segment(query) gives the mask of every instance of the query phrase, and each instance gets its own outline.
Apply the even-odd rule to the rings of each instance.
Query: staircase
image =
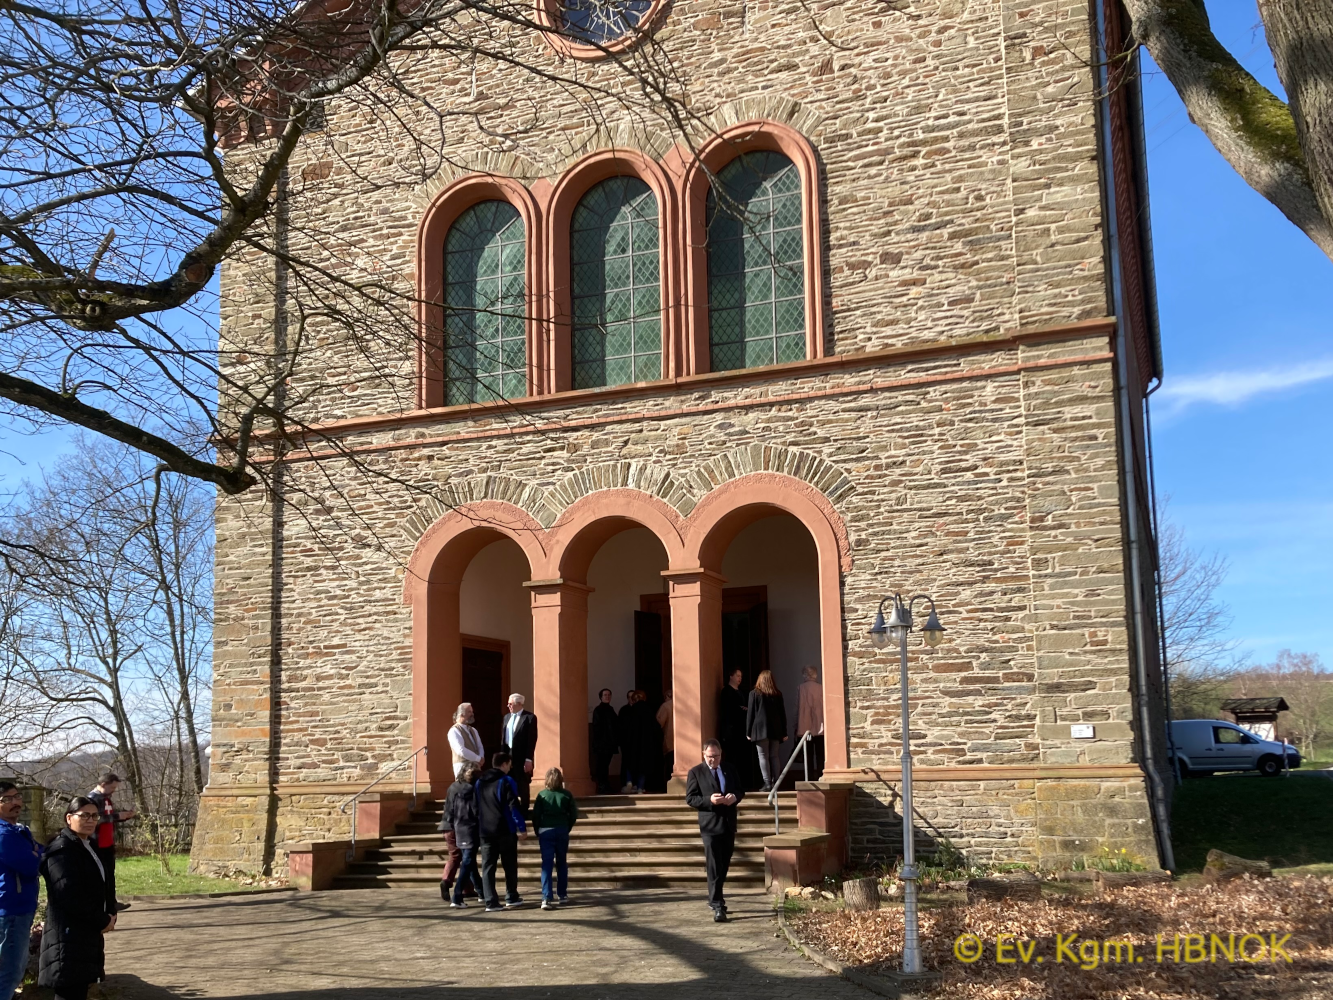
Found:
[[[568,860],[572,892],[590,888],[697,887],[707,883],[696,812],[686,806],[682,795],[608,795],[579,799],[580,819],[572,832]],[[447,854],[442,835],[436,829],[441,817],[441,803],[424,801],[396,831],[333,880],[336,889],[437,886]],[[740,804],[737,842],[727,884],[762,887],[764,879],[763,837],[774,834],[774,813],[764,794],[755,792]],[[540,851],[534,835],[519,845],[519,880],[525,886],[540,882]],[[796,829],[796,793],[779,794],[779,806],[784,831]]]

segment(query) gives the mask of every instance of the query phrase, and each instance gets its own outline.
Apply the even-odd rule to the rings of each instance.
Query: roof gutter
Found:
[[[1150,805],[1162,866],[1170,871],[1176,868],[1171,840],[1169,800],[1164,780],[1155,765],[1156,749],[1149,698],[1141,528],[1138,515],[1139,487],[1132,434],[1133,413],[1130,395],[1129,336],[1130,312],[1126,306],[1121,268],[1121,247],[1112,156],[1109,63],[1105,31],[1108,4],[1116,0],[1094,0],[1096,49],[1095,71],[1098,94],[1099,153],[1105,199],[1108,247],[1113,296],[1112,308],[1118,319],[1115,338],[1116,390],[1120,415],[1126,527],[1129,545],[1134,667],[1137,681],[1137,703],[1143,769],[1150,787]]]

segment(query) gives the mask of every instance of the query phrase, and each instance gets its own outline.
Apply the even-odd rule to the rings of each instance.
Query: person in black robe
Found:
[[[615,710],[611,704],[612,693],[610,688],[604,688],[599,693],[599,702],[592,712],[591,739],[591,746],[593,758],[593,773],[596,781],[598,794],[608,794],[613,791],[609,770],[611,761],[619,748],[618,727],[619,721]]]
[[[656,708],[649,702],[645,691],[636,690],[630,712],[631,739],[634,745],[633,753],[634,767],[633,774],[635,791],[640,794],[650,790],[650,775],[655,775],[661,768],[661,753],[662,731],[656,720]],[[622,739],[622,749],[626,741]]]
[[[627,692],[627,702],[619,711],[617,721],[617,730],[621,756],[621,792],[626,794],[637,791],[641,771],[638,759],[639,743],[634,716],[634,709],[637,691],[631,690]]]
[[[724,758],[729,761],[746,790],[752,790],[756,785],[755,779],[757,768],[754,746],[747,738],[747,717],[748,694],[740,688],[744,673],[738,668],[730,672],[719,696],[717,728]]]

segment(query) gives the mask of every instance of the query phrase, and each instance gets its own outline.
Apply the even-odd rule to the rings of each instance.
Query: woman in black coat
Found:
[[[52,987],[58,1000],[85,1000],[89,985],[103,978],[104,950],[103,933],[114,929],[117,917],[107,912],[105,875],[100,862],[89,841],[100,819],[100,810],[90,799],[80,796],[70,801],[65,818],[67,828],[58,835],[48,848],[39,870],[46,883],[48,905],[41,943],[38,985]]]
[[[768,792],[778,777],[779,747],[787,738],[787,720],[783,696],[774,681],[770,670],[764,670],[759,675],[749,696],[747,714],[747,738],[756,744],[763,783],[762,791]]]

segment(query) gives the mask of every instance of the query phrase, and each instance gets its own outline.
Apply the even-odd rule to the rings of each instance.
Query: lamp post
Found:
[[[904,883],[904,936],[903,973],[916,976],[923,972],[920,947],[918,909],[918,873],[915,863],[912,794],[912,762],[910,752],[907,640],[912,627],[912,611],[918,601],[926,601],[930,611],[921,632],[927,645],[935,648],[943,639],[944,629],[937,616],[933,599],[925,595],[916,595],[907,603],[896,593],[881,600],[870,635],[876,649],[887,649],[895,639],[899,644],[902,717],[902,744],[901,761],[903,816],[903,863],[898,876]],[[891,601],[893,606],[888,621],[884,616],[884,608]]]

